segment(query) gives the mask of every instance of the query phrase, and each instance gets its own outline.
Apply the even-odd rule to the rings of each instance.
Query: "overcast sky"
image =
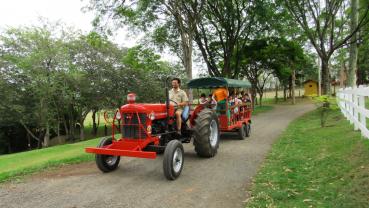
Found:
[[[36,25],[40,17],[45,18],[51,21],[61,21],[70,26],[72,26],[85,32],[88,32],[93,28],[91,23],[94,17],[94,13],[85,13],[81,11],[81,8],[87,4],[89,0],[80,1],[82,0],[0,0],[0,28],[4,29],[8,26]],[[136,44],[136,40],[133,38],[128,36],[124,30],[120,30],[117,35],[112,40],[125,47],[131,47]]]
[[[69,26],[72,26],[87,33],[93,28],[91,23],[94,17],[93,12],[85,13],[80,10],[88,4],[88,0],[10,0],[0,0],[0,31],[8,26],[12,27],[25,26],[38,25],[40,17],[48,20],[52,22],[61,21]],[[138,43],[138,36],[129,36],[127,31],[121,28],[111,40],[125,47],[131,47]],[[177,62],[180,60],[176,56],[165,53],[160,55],[162,55],[162,59],[172,62]],[[194,63],[193,70],[194,77],[196,77],[198,73],[197,65]]]

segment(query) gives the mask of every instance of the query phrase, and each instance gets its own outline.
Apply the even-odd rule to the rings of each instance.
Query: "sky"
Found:
[[[55,22],[59,21],[87,33],[93,29],[93,27],[91,23],[94,18],[94,12],[85,13],[80,10],[89,3],[89,0],[11,0],[0,0],[0,31],[8,27],[16,27],[38,25],[40,18],[45,18],[51,22]],[[139,38],[144,35],[133,36],[128,33],[127,28],[116,31],[111,40],[123,47],[131,47],[135,45],[139,42]],[[162,59],[171,62],[177,62],[180,60],[176,56],[166,52],[161,54]],[[198,67],[195,63],[193,66],[193,76],[198,77]]]
[[[69,26],[72,26],[85,32],[89,32],[93,28],[91,23],[94,17],[92,12],[85,13],[81,11],[81,8],[88,4],[88,0],[80,1],[82,0],[0,0],[0,28],[3,29],[9,26],[13,27],[24,26],[37,25],[39,18],[45,18],[52,22],[61,21]],[[129,47],[133,46],[138,42],[133,37],[129,37],[127,32],[124,30],[119,30],[112,40],[122,46]]]

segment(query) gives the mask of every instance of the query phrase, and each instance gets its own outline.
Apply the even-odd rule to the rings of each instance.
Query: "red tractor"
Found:
[[[230,117],[225,116],[205,105],[197,105],[194,110],[185,109],[182,114],[182,123],[181,134],[177,134],[176,125],[175,112],[177,108],[175,101],[169,101],[168,86],[166,81],[165,93],[166,92],[166,104],[146,104],[135,103],[136,97],[133,93],[128,94],[127,99],[128,104],[122,106],[115,114],[112,123],[112,137],[102,139],[96,148],[89,147],[84,150],[88,153],[94,153],[97,166],[102,172],[110,172],[117,168],[120,161],[120,156],[137,157],[142,158],[155,159],[156,155],[164,152],[163,161],[163,168],[165,177],[170,180],[176,179],[181,173],[184,162],[184,151],[182,143],[190,143],[193,139],[194,148],[198,156],[208,158],[216,155],[219,145],[220,131],[240,131],[242,139],[247,136],[250,131],[250,119],[251,113],[250,109],[244,108],[235,115]],[[220,86],[229,87],[250,87],[249,83],[241,81],[221,78],[202,78],[191,80],[188,84],[188,88],[211,88]],[[121,132],[119,140],[115,134],[117,131]],[[213,84],[200,85],[208,82]]]

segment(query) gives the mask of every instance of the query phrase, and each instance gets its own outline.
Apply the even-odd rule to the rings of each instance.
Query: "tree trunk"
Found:
[[[42,132],[41,132],[39,136],[37,142],[38,140],[38,147],[37,145],[38,149],[40,149],[42,148],[42,140],[43,136],[44,136]]]
[[[278,101],[278,84],[276,81],[275,88],[275,103],[279,102]]]
[[[321,64],[322,80],[322,95],[330,95],[330,80],[331,82],[330,76],[329,63],[328,65],[329,59],[327,58],[321,58],[322,66]]]
[[[295,104],[295,81],[296,77],[295,74],[295,70],[293,70],[292,73],[292,83],[291,84],[292,88],[291,86],[292,90],[292,104]]]
[[[69,133],[69,139],[72,141],[76,140],[75,139],[75,124],[74,120],[70,120]]]
[[[259,91],[259,105],[262,106],[262,103],[263,93],[260,93]]]
[[[254,108],[257,103],[256,104],[257,100],[256,96],[256,92],[255,88],[252,88],[251,90],[251,94],[252,106],[253,110]]]
[[[351,38],[350,42],[351,42],[350,46],[349,63],[349,68],[348,79],[347,79],[349,87],[354,87],[356,86],[356,82],[357,76],[356,78],[357,64],[358,55],[357,42],[357,33],[355,33]],[[358,8],[359,0],[351,0],[351,21],[350,28],[352,32],[356,29],[358,22]]]
[[[345,64],[343,60],[341,64],[340,77],[340,88],[343,88],[344,87],[344,83],[346,79],[345,72],[345,68],[344,66]]]
[[[98,127],[98,126],[96,122],[96,116],[97,110],[93,110],[92,114],[93,126],[92,130],[92,134],[95,136],[97,135]]]
[[[84,127],[83,120],[80,124],[80,133],[79,131],[80,135],[80,140],[84,140]]]
[[[48,147],[50,142],[50,129],[49,122],[47,122],[46,125],[46,130],[43,140],[44,141],[43,144],[44,147]]]
[[[27,131],[27,139],[28,145],[27,143],[28,147],[28,150],[31,150],[31,139],[29,134]]]
[[[292,74],[290,78],[289,78],[288,93],[288,98],[291,98],[292,96]]]
[[[283,96],[285,102],[287,99],[287,87],[285,84],[283,87]]]
[[[66,119],[64,117],[63,121],[63,125],[65,130],[66,137],[69,138],[69,131]]]
[[[188,35],[188,39],[184,39],[182,42],[183,54],[184,66],[186,71],[187,77],[190,81],[192,78],[192,48],[193,50],[192,41],[192,35]],[[193,101],[193,94],[192,89],[189,89],[188,92],[189,102],[192,103]],[[184,35],[183,33],[182,37]]]

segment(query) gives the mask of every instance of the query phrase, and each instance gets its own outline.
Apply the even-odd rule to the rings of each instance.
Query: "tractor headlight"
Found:
[[[151,112],[148,117],[152,120],[156,119],[155,118],[155,113],[153,112]]]
[[[136,98],[136,94],[134,93],[130,93],[127,95],[127,99],[128,103],[132,103],[131,104],[135,102]]]
[[[119,111],[117,111],[116,115],[116,119],[120,120],[121,119],[121,115]]]

